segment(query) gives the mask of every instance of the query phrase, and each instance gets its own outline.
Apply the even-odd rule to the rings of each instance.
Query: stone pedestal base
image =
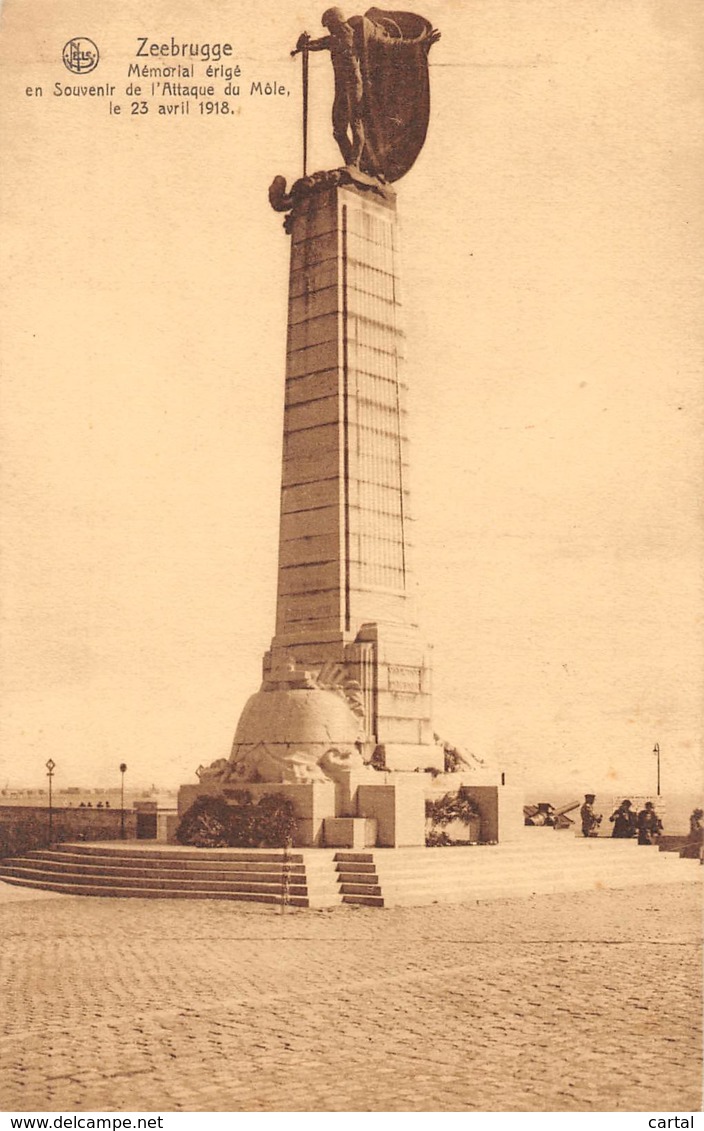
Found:
[[[341,783],[332,782],[303,784],[249,783],[235,787],[205,782],[201,784],[181,786],[178,797],[179,818],[201,796],[233,798],[236,793],[245,788],[256,801],[264,794],[282,794],[293,802],[298,827],[293,841],[296,847],[321,847],[325,844],[341,847],[357,847],[356,838],[352,844],[329,840],[327,828],[331,837],[370,837],[372,827],[376,827],[372,844],[387,846],[423,845],[425,841],[424,791],[426,774],[378,774],[379,782],[370,782],[368,772],[361,781]]]
[[[481,822],[481,841],[486,842],[503,842],[523,839],[523,795],[521,791],[491,784],[475,785],[469,775],[441,775],[434,781],[428,773],[375,773],[366,769],[357,773],[344,773],[339,782],[289,784],[256,782],[235,786],[204,782],[200,784],[181,786],[178,797],[179,818],[201,796],[219,796],[232,799],[237,792],[245,788],[256,801],[264,794],[282,794],[293,802],[298,827],[294,840],[295,847],[386,847],[423,846],[425,842],[425,800],[438,798],[465,785],[479,807]],[[370,841],[371,829],[376,824],[375,838]]]
[[[389,781],[390,775],[386,777],[386,784],[359,785],[357,792],[358,814],[376,818],[378,825],[377,844],[382,847],[421,846],[425,844],[425,821],[424,774],[399,774]]]
[[[524,839],[523,791],[504,786],[477,786],[472,788],[480,811],[482,822],[482,840],[504,843]]]
[[[326,818],[324,822],[324,843],[326,847],[334,847],[352,849],[362,849],[377,846],[378,827],[376,819],[365,818],[339,817],[341,818]]]

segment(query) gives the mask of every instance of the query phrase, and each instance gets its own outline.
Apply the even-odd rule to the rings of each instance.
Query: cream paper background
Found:
[[[702,691],[701,386],[701,11],[692,0],[426,0],[418,7],[444,34],[431,53],[432,113],[426,149],[399,187],[412,418],[416,558],[425,630],[434,650],[436,730],[531,785],[647,792],[654,786],[653,741],[661,743],[664,788],[699,788]],[[56,785],[113,783],[124,758],[134,784],[191,782],[195,766],[227,754],[241,705],[259,685],[261,656],[273,634],[289,242],[265,195],[274,174],[301,175],[300,62],[287,57],[303,27],[317,35],[323,5],[216,0],[5,0],[0,21],[2,144],[2,725],[0,784],[43,784],[45,759],[57,761]],[[52,97],[53,85],[114,82],[123,91],[140,35],[164,41],[231,41],[243,72],[236,116],[145,117],[108,114],[107,100]],[[330,134],[331,66],[323,54],[311,57],[311,170],[341,163]],[[96,72],[77,79],[60,62],[63,44],[77,34],[94,38],[103,56]],[[249,96],[256,80],[290,85],[290,98]],[[42,100],[23,93],[39,84]]]

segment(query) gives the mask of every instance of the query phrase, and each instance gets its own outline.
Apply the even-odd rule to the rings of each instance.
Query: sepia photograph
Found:
[[[228,1113],[649,1113],[650,1126],[692,1128],[702,1102],[701,946],[704,845],[704,581],[701,302],[704,23],[693,0],[422,0],[409,11],[231,0],[3,0],[0,9],[0,256],[2,260],[0,563],[0,1107],[6,1114],[57,1113],[81,1123],[13,1119],[7,1126],[168,1128],[170,1115]],[[86,1113],[114,1113],[119,1122],[85,1122]]]

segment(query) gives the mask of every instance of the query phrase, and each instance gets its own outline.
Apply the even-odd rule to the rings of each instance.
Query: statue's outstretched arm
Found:
[[[329,35],[316,40],[311,40],[305,32],[300,35],[295,48],[291,53],[293,57],[305,48],[310,51],[321,51],[330,48],[331,38]]]
[[[309,41],[308,48],[312,51],[319,51],[329,49],[331,44],[331,36],[326,36],[319,39]]]

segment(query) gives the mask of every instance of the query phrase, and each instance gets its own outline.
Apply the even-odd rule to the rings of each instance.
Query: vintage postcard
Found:
[[[0,15],[2,338],[0,901],[7,971],[2,1104],[9,1112],[194,1112],[381,1111],[692,1111],[701,1102],[698,965],[702,691],[701,14],[690,0],[423,0],[411,12],[233,0],[4,0]]]

